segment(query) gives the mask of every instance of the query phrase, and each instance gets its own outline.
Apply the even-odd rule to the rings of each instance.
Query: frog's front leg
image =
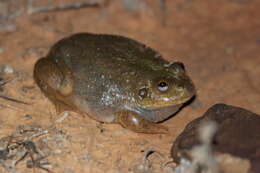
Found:
[[[122,111],[116,113],[116,122],[120,124],[123,127],[131,130],[138,133],[142,133],[157,134],[165,134],[169,133],[168,128],[162,125],[154,123],[150,121],[143,118],[143,117],[136,113],[131,111]]]

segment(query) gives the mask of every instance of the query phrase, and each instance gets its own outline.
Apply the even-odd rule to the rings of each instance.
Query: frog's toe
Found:
[[[121,124],[123,127],[131,130],[135,132],[141,133],[158,134],[165,134],[169,133],[168,128],[162,125],[154,123],[150,121],[145,119],[139,115],[133,112],[125,111],[117,113],[117,117],[116,119],[117,123]]]

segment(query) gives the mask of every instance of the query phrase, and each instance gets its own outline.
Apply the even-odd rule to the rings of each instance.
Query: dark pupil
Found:
[[[158,86],[161,87],[166,87],[167,85],[167,83],[165,82],[160,82]]]

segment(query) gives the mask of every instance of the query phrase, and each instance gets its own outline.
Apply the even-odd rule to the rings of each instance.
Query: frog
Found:
[[[164,134],[169,133],[169,128],[162,124],[181,109],[185,103],[195,96],[196,92],[195,86],[186,71],[184,64],[180,62],[170,62],[163,58],[162,55],[153,49],[133,39],[118,35],[86,33],[76,33],[57,41],[50,49],[46,56],[41,58],[35,63],[33,76],[36,83],[44,94],[54,105],[58,114],[67,111],[73,111],[85,115],[102,123],[120,124],[122,127],[138,133],[157,134]]]

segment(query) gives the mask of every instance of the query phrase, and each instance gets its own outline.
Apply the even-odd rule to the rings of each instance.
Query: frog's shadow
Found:
[[[177,112],[174,113],[167,118],[163,120],[158,122],[158,123],[162,123],[170,119],[180,112],[183,108],[187,106],[192,104],[196,98],[196,95],[194,96],[189,100],[182,105]]]

